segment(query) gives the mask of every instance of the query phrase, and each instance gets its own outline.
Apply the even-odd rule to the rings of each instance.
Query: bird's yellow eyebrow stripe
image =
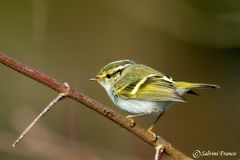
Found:
[[[145,81],[150,77],[156,76],[156,74],[151,74],[147,76],[142,79],[142,80],[138,82],[134,88],[130,93],[132,95],[136,94],[141,85],[144,84]]]

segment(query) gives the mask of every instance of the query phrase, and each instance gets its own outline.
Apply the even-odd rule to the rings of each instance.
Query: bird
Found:
[[[180,81],[176,81],[172,78],[148,66],[142,64],[138,64],[133,61],[126,59],[112,62],[105,65],[98,73],[95,78],[91,78],[90,80],[97,81],[106,91],[108,95],[114,104],[121,109],[128,113],[127,118],[134,122],[133,118],[146,115],[153,114],[153,113],[157,114],[157,118],[147,130],[150,133],[155,137],[157,136],[152,130],[160,118],[170,106],[176,102],[187,102],[183,96],[186,94],[192,94],[196,95],[198,94],[192,90],[197,89],[220,88],[220,85],[201,83],[195,83]]]

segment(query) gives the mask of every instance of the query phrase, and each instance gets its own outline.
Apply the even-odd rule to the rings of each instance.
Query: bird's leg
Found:
[[[165,113],[163,112],[161,112],[158,116],[156,120],[154,122],[147,130],[154,138],[155,140],[157,137],[156,133],[155,133],[151,130],[153,129],[155,125],[163,114]]]
[[[127,115],[126,118],[130,119],[141,116],[146,115],[148,114],[143,113],[141,114],[137,114],[131,115]]]
[[[135,123],[133,119],[131,118],[140,117],[138,116],[148,115],[145,113],[141,113],[141,114],[127,115],[125,118],[129,119],[133,125],[133,127]]]

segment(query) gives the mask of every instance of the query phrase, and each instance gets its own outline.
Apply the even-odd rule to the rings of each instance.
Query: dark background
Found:
[[[187,96],[188,102],[175,104],[160,120],[155,128],[156,132],[170,142],[177,148],[191,157],[194,150],[209,151],[225,151],[236,152],[240,156],[240,107],[239,103],[240,89],[240,2],[232,0],[200,0],[167,0],[155,1],[101,0],[71,0],[67,1],[59,0],[10,0],[6,1],[0,0],[0,51],[5,53],[17,60],[27,64],[63,82],[67,81],[74,87],[116,110],[125,114],[113,105],[102,87],[88,79],[95,76],[102,67],[109,62],[121,59],[129,59],[145,64],[171,76],[177,80],[219,84],[222,88],[218,90],[198,90],[199,96]],[[57,104],[16,148],[12,148],[11,144],[20,133],[45,106],[56,96],[56,92],[0,64],[0,118],[0,159],[9,160],[15,159],[22,160],[48,160],[52,159],[67,160],[105,160],[120,159],[138,160],[153,159],[154,155],[153,148],[105,118],[80,104],[68,99]],[[147,128],[154,119],[153,115],[136,119],[136,122]],[[237,159],[237,157],[202,157],[201,159]]]

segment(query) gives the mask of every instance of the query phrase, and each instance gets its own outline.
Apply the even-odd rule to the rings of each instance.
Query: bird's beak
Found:
[[[95,78],[91,78],[88,80],[92,81],[96,81],[100,78],[97,76]]]
[[[96,81],[98,79],[94,78],[90,78],[89,80],[92,81]]]

